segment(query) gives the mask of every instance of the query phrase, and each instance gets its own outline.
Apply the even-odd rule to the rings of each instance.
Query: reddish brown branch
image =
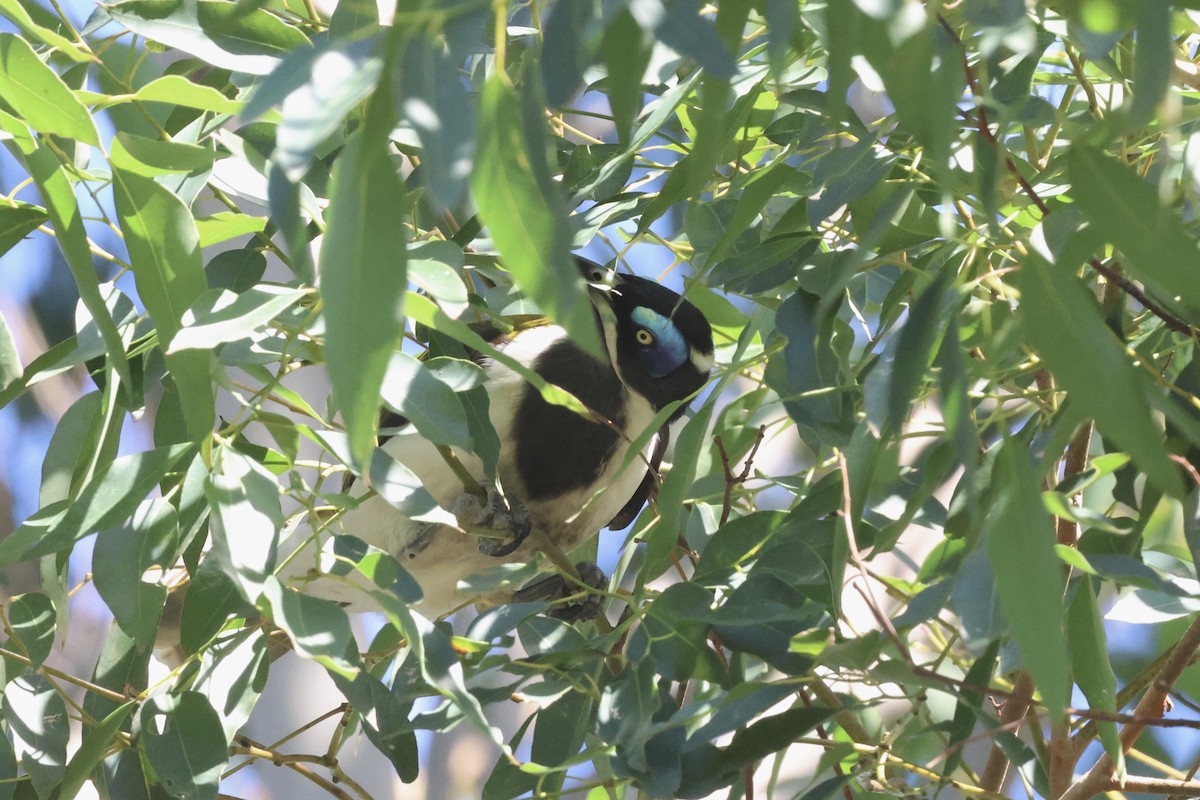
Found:
[[[1012,694],[1005,702],[1000,715],[1001,728],[1013,730],[1026,715],[1031,705],[1034,688],[1032,680],[1026,670],[1022,670],[1018,673]],[[978,784],[980,788],[993,793],[1000,793],[1006,778],[1009,761],[1001,748],[994,741]]]
[[[732,471],[730,460],[721,437],[717,436],[715,440],[722,463],[725,477],[725,486],[721,516],[719,522],[719,527],[724,526],[730,516],[732,504],[732,495],[736,486],[746,481],[749,477],[752,467],[753,460],[765,436],[765,426],[760,426],[757,432],[756,438],[747,456],[741,473],[735,476]]]
[[[1164,309],[1151,299],[1134,283],[1119,272],[1102,263],[1099,259],[1091,259],[1088,264],[1109,281],[1115,284],[1145,307],[1150,312],[1161,319],[1168,328],[1174,331],[1190,335],[1195,334],[1195,329],[1191,326]]]

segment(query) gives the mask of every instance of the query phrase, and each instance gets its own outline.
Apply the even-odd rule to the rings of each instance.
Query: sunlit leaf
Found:
[[[14,748],[24,770],[29,776],[39,798],[46,799],[63,778],[67,762],[67,748],[70,731],[66,703],[53,685],[41,675],[19,676],[4,687],[2,706],[4,719],[13,737]]]
[[[228,761],[227,742],[218,717],[204,696],[191,690],[176,694],[163,694],[150,698],[139,709],[137,717],[138,746],[160,782],[171,796],[191,800],[217,800],[219,781]]]
[[[11,33],[0,33],[0,93],[21,118],[36,130],[78,140],[93,145],[99,145],[98,134],[87,109],[76,99],[62,79],[41,60],[25,40]]]
[[[214,470],[204,488],[212,510],[212,529],[213,547],[208,557],[214,559],[234,581],[243,597],[253,603],[261,594],[275,566],[278,537],[282,522],[278,485],[275,478],[261,465],[230,447],[221,447],[214,452]]]
[[[171,341],[182,325],[184,312],[207,288],[195,224],[188,209],[177,196],[150,178],[119,168],[114,170],[114,193],[118,215],[129,251],[139,295],[157,325],[160,342],[165,345]],[[214,420],[213,389],[208,373],[210,358],[206,352],[167,353],[167,364],[178,390],[188,431],[195,441],[210,434]],[[120,142],[113,142],[114,152],[121,148]]]
[[[107,7],[107,11],[113,19],[148,39],[182,50],[223,68],[259,75],[268,74],[286,52],[307,46],[308,40],[297,28],[287,25],[268,12],[257,8],[243,10],[237,4],[215,0],[199,0],[191,4],[178,0],[127,0]]]

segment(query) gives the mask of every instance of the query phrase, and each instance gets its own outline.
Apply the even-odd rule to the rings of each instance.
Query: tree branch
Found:
[[[1152,300],[1135,284],[1119,272],[1105,265],[1098,259],[1090,259],[1089,265],[1112,283],[1118,286],[1156,316],[1160,318],[1169,329],[1189,336],[1196,334],[1196,329],[1179,319]]]
[[[1034,687],[1032,680],[1026,670],[1022,670],[1018,673],[1013,691],[1001,710],[1000,718],[1001,728],[1014,729],[1027,713],[1031,704]],[[1006,778],[1009,760],[1001,748],[994,741],[978,783],[983,790],[1000,793]]]

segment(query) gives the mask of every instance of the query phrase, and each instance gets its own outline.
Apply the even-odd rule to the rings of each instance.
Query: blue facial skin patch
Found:
[[[663,377],[679,368],[688,359],[688,347],[682,335],[671,320],[644,306],[638,306],[631,312],[631,317],[636,324],[650,332],[655,338],[654,344],[639,349],[639,356],[651,377],[658,378]]]

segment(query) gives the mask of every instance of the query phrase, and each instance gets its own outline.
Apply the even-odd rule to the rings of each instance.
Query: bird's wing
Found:
[[[635,520],[642,507],[651,497],[657,493],[657,475],[670,440],[670,433],[669,426],[664,425],[658,433],[656,443],[650,459],[650,466],[647,470],[644,478],[633,495],[625,505],[607,525],[610,530],[619,530],[625,528]]]

